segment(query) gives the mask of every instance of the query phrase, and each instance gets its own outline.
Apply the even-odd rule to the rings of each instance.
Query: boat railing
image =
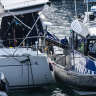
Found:
[[[66,56],[63,54],[54,54],[56,55],[49,56],[53,62],[54,60],[55,62],[55,63],[63,66],[66,65]]]
[[[23,44],[24,43],[25,43],[25,41],[24,41],[21,46],[20,45],[20,49],[21,47],[24,48],[28,47],[26,48],[32,48],[36,50],[36,47],[40,49],[40,48],[45,46],[45,36],[30,36],[32,37],[27,37],[26,36],[26,41],[29,39],[31,40],[31,42],[30,40],[31,45],[26,42],[26,43],[26,44]],[[24,38],[20,38],[8,39],[3,40],[3,44],[4,42],[8,42],[13,41],[14,45],[13,43],[14,46],[11,46],[11,45],[8,47],[18,47],[18,45],[15,45],[16,40],[18,43],[18,40],[21,40],[22,41],[25,37]],[[38,39],[35,41],[35,45],[32,44],[32,42],[31,38],[32,39]],[[39,38],[41,41],[42,42],[39,42]],[[37,41],[37,45],[36,43]],[[20,41],[20,43],[21,43],[21,42]]]
[[[46,36],[34,36],[30,37],[26,37],[27,39],[31,38],[29,39],[36,38],[44,38]],[[14,42],[14,39],[4,39],[6,40],[2,40],[4,41],[13,40]],[[16,40],[20,40],[21,39],[21,40],[25,38],[16,38],[15,39]]]
[[[22,41],[24,38],[14,38],[14,39],[6,39],[6,40],[3,40],[3,44],[5,42],[6,43],[6,41],[9,43],[10,41],[13,41],[13,46],[9,45],[9,46],[2,45],[8,48],[9,47],[9,48],[14,48],[16,50],[16,48],[27,48],[28,49],[28,48],[31,48],[33,51],[37,51],[37,56],[38,56],[38,52],[40,51],[42,53],[43,52],[44,53],[46,51],[44,49],[45,48],[45,36],[32,36],[32,37],[25,37],[27,39],[22,43],[22,45],[19,46],[19,44],[15,46],[14,46],[15,45],[14,43],[15,43],[15,40],[17,40],[18,43],[18,40],[21,40]],[[32,44],[31,42],[33,41],[31,39],[37,38],[37,40],[35,41],[35,44]],[[28,44],[29,42],[27,42],[28,39],[30,39],[29,41],[31,40],[30,44]],[[39,41],[41,39],[41,41]],[[20,44],[21,42],[19,42]],[[9,54],[6,52],[10,56]],[[13,56],[14,56],[14,53]],[[23,43],[25,43],[23,44]],[[30,45],[31,44],[31,45]],[[19,47],[18,46],[19,46]]]

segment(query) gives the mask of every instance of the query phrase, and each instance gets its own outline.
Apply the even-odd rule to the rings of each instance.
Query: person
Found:
[[[53,44],[52,44],[49,42],[47,42],[45,50],[47,50],[47,54],[49,54],[54,55],[54,51]]]
[[[78,50],[84,53],[84,42],[82,42],[78,48]]]
[[[82,50],[80,51],[84,53],[84,42],[82,42],[80,50]]]

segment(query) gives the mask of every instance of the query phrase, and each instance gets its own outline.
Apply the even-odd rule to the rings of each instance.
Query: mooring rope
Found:
[[[3,39],[9,30],[11,26],[14,22],[14,20],[13,20],[6,31],[2,38]]]

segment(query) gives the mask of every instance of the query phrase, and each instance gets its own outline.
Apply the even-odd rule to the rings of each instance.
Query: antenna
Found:
[[[83,10],[85,13],[85,0],[84,1],[84,10]]]
[[[85,4],[85,0],[84,0],[84,4]]]
[[[75,13],[77,19],[77,11],[76,0],[74,0],[75,6]]]
[[[89,19],[88,8],[88,0],[87,1],[87,21],[89,24],[89,20],[88,17]]]

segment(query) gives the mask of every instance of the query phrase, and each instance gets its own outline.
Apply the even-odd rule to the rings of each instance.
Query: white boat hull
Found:
[[[30,56],[28,61],[28,57],[3,57],[0,58],[0,72],[3,72],[9,83],[9,88],[13,89],[16,88],[21,88],[25,87],[29,88],[27,87],[31,86],[44,84],[48,84],[54,82],[51,72],[49,68],[48,63],[46,57],[42,56]]]

